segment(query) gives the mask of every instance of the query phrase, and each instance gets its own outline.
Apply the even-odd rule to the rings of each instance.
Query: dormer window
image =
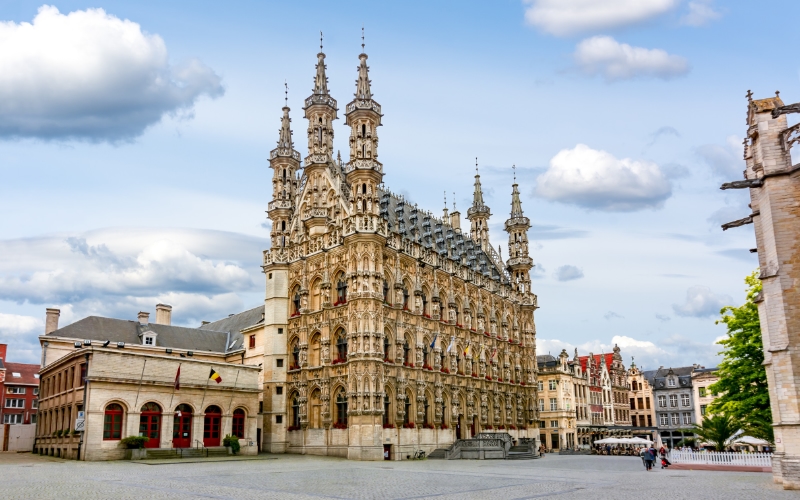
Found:
[[[668,384],[670,387],[674,387],[676,385],[675,383],[675,379],[673,378],[669,378],[668,380]]]
[[[156,340],[157,334],[153,332],[149,331],[142,334],[142,345],[151,346],[156,346]]]

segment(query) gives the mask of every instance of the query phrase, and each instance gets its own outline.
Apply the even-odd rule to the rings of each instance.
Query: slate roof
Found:
[[[206,351],[224,353],[229,351],[228,347],[233,338],[229,342],[229,332],[150,323],[142,325],[139,321],[124,320],[94,316],[89,316],[57,330],[47,335],[85,340],[102,341],[108,340],[115,344],[119,342],[142,345],[141,334],[147,331],[151,331],[157,334],[156,341],[156,346],[195,351]]]
[[[537,366],[555,366],[558,364],[558,360],[554,356],[547,354],[549,355],[536,355]]]
[[[40,369],[39,364],[11,363],[9,362],[5,364],[6,371],[5,384],[6,386],[21,385],[32,385],[39,386],[39,381],[37,375]],[[14,377],[13,373],[19,373],[21,377]]]
[[[380,210],[380,216],[387,221],[389,231],[399,232],[403,237],[420,243],[423,247],[436,252],[441,256],[459,262],[465,257],[467,265],[475,271],[500,282],[507,282],[506,271],[501,266],[497,265],[489,255],[481,249],[480,245],[460,232],[456,232],[449,222],[433,217],[430,213],[420,210],[416,206],[409,204],[401,198],[386,191],[381,191]]]
[[[647,380],[651,387],[655,390],[675,389],[691,387],[691,381],[692,373],[697,370],[694,366],[670,368],[660,368],[656,370],[643,371],[642,374]],[[677,386],[669,387],[666,382],[666,378],[671,370],[677,376],[679,381]]]
[[[236,314],[231,315],[225,318],[199,326],[200,330],[209,330],[230,332],[231,334],[229,346],[235,343],[234,348],[237,349],[243,346],[244,339],[241,330],[264,323],[264,306],[262,305],[252,309]]]

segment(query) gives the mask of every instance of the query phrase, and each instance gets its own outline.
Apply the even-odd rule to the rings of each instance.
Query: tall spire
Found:
[[[323,35],[320,30],[320,52],[317,54],[318,60],[316,67],[316,73],[313,93],[317,95],[325,95],[329,94],[327,85],[328,81],[326,74],[325,55],[322,51],[323,45],[322,46]]]
[[[478,172],[478,160],[476,156],[475,163],[475,186],[473,198],[473,205],[467,210],[467,217],[471,223],[471,230],[472,238],[480,244],[482,248],[486,249],[489,243],[488,226],[488,220],[491,215],[489,207],[485,205],[483,198],[480,176]]]
[[[293,148],[292,132],[290,128],[291,118],[290,120],[289,113],[290,109],[288,106],[288,85],[285,81],[285,105],[282,109],[283,113],[277,148],[278,154],[290,155]]]
[[[521,205],[520,194],[518,189],[518,185],[516,181],[515,165],[512,166],[514,173],[514,182],[512,186],[512,201],[511,216],[512,218],[519,217],[523,217],[523,211]]]

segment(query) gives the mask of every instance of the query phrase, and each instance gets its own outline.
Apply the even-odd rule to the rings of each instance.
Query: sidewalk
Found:
[[[697,470],[718,471],[741,472],[757,472],[772,473],[772,467],[744,466],[711,465],[705,464],[673,464],[668,468],[676,470]]]

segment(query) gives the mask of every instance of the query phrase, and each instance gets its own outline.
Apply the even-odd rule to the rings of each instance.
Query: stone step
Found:
[[[148,449],[146,453],[146,459],[161,459],[180,458],[180,455],[176,449]]]
[[[427,456],[428,459],[445,459],[446,457],[446,450],[444,449],[436,449],[428,455]]]
[[[506,459],[509,460],[527,460],[536,459],[540,457],[538,457],[529,452],[519,453],[521,452],[510,452]]]

